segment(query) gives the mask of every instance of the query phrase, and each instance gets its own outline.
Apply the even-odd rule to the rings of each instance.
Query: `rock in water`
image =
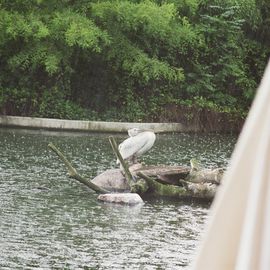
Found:
[[[95,177],[92,181],[92,183],[96,184],[98,186],[110,191],[117,192],[123,192],[129,190],[130,188],[127,182],[120,169],[109,169]]]
[[[142,204],[143,202],[142,198],[136,193],[110,193],[108,194],[102,194],[98,196],[98,200],[100,200],[106,202],[123,204],[134,205],[138,204]]]

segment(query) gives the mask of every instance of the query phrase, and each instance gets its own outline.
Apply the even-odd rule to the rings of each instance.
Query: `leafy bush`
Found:
[[[189,104],[218,111],[232,111],[236,109],[241,116],[248,110],[270,54],[270,25],[269,21],[270,6],[267,1],[245,0],[173,0],[163,1],[159,0],[119,1],[112,0],[90,1],[18,1],[2,0],[0,6],[0,107],[2,114],[30,115],[74,119],[94,119],[130,121],[157,121],[159,116],[168,104]]]
[[[56,118],[75,119],[88,119],[95,120],[90,118],[95,117],[93,113],[92,116],[89,112],[78,105],[69,100],[66,99],[62,91],[61,91],[56,88],[55,88],[48,90],[44,91],[43,95],[41,98],[41,102],[38,107],[35,113],[35,116],[44,117]]]

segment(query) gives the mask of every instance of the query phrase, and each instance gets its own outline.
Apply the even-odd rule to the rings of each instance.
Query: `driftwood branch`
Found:
[[[124,160],[118,149],[117,144],[114,138],[115,137],[110,136],[109,139],[110,143],[114,153],[120,162],[121,166],[122,165],[126,179],[127,180],[130,187],[132,189],[133,184],[134,186],[134,181],[131,172],[129,170],[128,166]]]
[[[66,166],[68,170],[69,177],[74,179],[85,185],[89,188],[93,190],[98,193],[109,193],[109,191],[100,187],[89,181],[80,175],[67,159],[64,155],[54,144],[50,143],[49,142],[48,147],[55,153],[56,153],[59,158],[63,161]]]

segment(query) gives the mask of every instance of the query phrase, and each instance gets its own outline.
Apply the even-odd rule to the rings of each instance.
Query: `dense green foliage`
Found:
[[[270,2],[265,0],[157,0],[153,1],[147,0],[102,0],[98,1],[84,0],[0,0],[0,113],[4,114],[81,119],[125,120],[129,121],[158,120],[167,104],[191,106],[241,115],[247,112],[270,54]]]

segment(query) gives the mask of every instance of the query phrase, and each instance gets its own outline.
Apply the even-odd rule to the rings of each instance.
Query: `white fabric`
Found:
[[[192,268],[194,270],[270,270],[270,63],[267,68],[253,104],[232,156],[229,167],[222,181],[223,183],[218,192],[212,206],[209,222],[206,234],[198,255]]]

